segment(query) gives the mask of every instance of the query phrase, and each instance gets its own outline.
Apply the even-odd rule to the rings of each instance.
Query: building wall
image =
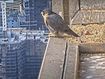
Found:
[[[19,79],[18,70],[18,54],[21,50],[25,50],[24,49],[20,49],[20,47],[25,47],[22,45],[26,43],[23,42],[19,43],[8,44],[7,52],[5,58],[4,56],[5,60],[4,62],[6,63],[5,68],[6,72],[5,73],[6,79]],[[4,48],[4,50],[5,50],[5,49]]]
[[[6,78],[9,79],[17,79],[18,78],[17,71],[18,73],[17,66],[17,55],[16,50],[10,49],[12,50],[8,50],[8,53],[6,55]]]
[[[20,45],[19,49],[18,47],[19,50],[17,54],[18,60],[18,78],[20,79],[24,79],[23,76],[25,73],[26,67],[25,69],[26,63],[26,57],[27,59],[26,54],[26,48],[27,50],[26,45],[26,41],[23,41]]]
[[[19,11],[18,10],[14,10],[13,7],[11,10],[10,8],[8,12],[7,10],[7,24],[8,28],[14,27],[18,28],[16,27],[20,27],[19,24],[19,19],[18,14],[19,16]],[[2,15],[1,4],[0,7],[0,27],[2,27]],[[1,30],[0,29],[0,31],[1,31]]]
[[[0,5],[0,35],[2,31],[2,15],[1,4]]]
[[[3,74],[2,67],[2,56],[1,49],[1,45],[0,47],[0,79],[4,78],[3,77],[2,72]]]
[[[8,44],[8,46],[6,49],[4,45],[2,48],[2,50],[0,53],[3,53],[3,50],[6,50],[7,48],[7,53],[6,51],[5,56],[3,56],[0,54],[0,60],[2,56],[3,61],[4,64],[5,62],[5,73],[4,76],[5,74],[6,79],[37,79],[39,72],[42,60],[44,54],[45,46],[46,48],[46,43],[43,43],[42,41],[34,39],[28,39],[23,41],[22,41],[19,43]],[[0,62],[0,64],[0,73],[2,73],[4,72],[4,71],[1,71],[2,70],[1,68],[2,66]],[[1,77],[3,76],[0,74],[0,78]],[[3,79],[5,79],[4,77]]]
[[[25,67],[21,69],[20,67],[20,72],[19,70],[21,77],[20,75],[20,79],[37,79],[39,72],[42,60],[44,53],[44,49],[45,51],[46,44],[42,42],[39,40],[26,40],[26,45],[25,43],[26,47],[26,52],[27,53],[23,54],[23,62],[24,60],[23,67]]]
[[[2,14],[1,3],[0,4],[0,28],[2,25]]]
[[[0,11],[0,28],[2,25],[2,17],[1,8]]]

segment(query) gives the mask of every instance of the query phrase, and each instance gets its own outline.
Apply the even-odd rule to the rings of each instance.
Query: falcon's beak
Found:
[[[43,12],[41,12],[41,15],[43,15]]]

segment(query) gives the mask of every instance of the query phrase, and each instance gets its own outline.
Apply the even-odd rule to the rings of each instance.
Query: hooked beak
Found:
[[[41,15],[43,15],[43,12],[41,12]]]

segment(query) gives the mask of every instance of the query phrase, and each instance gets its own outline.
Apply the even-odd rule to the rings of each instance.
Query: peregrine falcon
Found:
[[[41,13],[43,17],[44,21],[45,24],[49,31],[56,36],[59,36],[61,34],[62,35],[63,34],[72,35],[76,37],[79,37],[76,33],[71,30],[62,18],[61,16],[54,12],[48,9],[44,9]]]

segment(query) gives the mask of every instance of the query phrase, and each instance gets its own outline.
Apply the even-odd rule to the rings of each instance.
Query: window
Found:
[[[29,2],[25,2],[25,7],[29,7]]]

